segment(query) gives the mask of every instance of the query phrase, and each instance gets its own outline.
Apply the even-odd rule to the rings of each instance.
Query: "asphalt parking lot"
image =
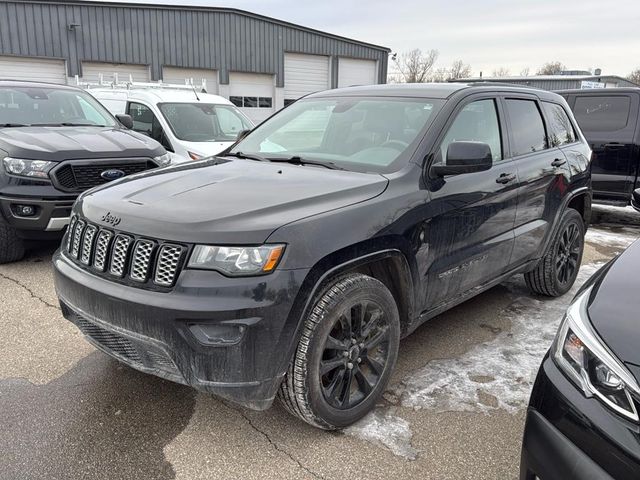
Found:
[[[551,300],[529,296],[521,278],[515,278],[432,320],[402,342],[396,372],[383,401],[372,415],[343,433],[323,433],[293,418],[277,405],[263,413],[245,410],[194,390],[134,371],[91,347],[71,324],[62,319],[53,287],[50,258],[55,246],[49,245],[34,251],[23,262],[0,266],[0,412],[0,479],[133,478],[137,479],[272,478],[390,478],[453,479],[469,478],[502,479],[516,478],[526,403],[535,372],[571,296]],[[574,290],[601,264],[622,250],[640,235],[640,215],[629,209],[596,207],[580,274]]]

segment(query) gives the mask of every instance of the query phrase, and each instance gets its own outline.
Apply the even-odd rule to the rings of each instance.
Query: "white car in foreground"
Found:
[[[161,143],[166,150],[186,160],[195,160],[220,153],[233,144],[241,131],[253,128],[253,123],[228,100],[220,96],[199,92],[195,89],[185,88],[132,86],[127,88],[113,87],[91,88],[87,90],[113,114],[125,113],[131,116],[133,121],[133,130],[147,135]]]

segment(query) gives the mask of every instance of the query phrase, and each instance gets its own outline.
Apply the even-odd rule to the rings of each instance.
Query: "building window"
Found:
[[[248,96],[244,97],[240,96],[232,96],[228,98],[234,105],[238,107],[249,108],[272,108],[273,104],[273,100],[272,97],[262,97]]]
[[[296,99],[285,99],[284,102],[284,106],[286,107],[296,102],[298,100]]]
[[[243,107],[243,97],[237,96],[232,96],[228,99],[237,107]]]

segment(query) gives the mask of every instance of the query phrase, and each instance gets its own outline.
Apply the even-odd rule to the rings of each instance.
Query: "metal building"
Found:
[[[0,77],[69,83],[78,75],[83,81],[96,81],[101,74],[108,81],[116,72],[120,80],[157,81],[184,83],[186,77],[198,83],[204,78],[209,92],[228,97],[255,120],[261,120],[289,102],[314,91],[357,84],[386,83],[389,49],[236,9],[138,4],[104,3],[76,0],[57,1],[0,0]]]
[[[509,83],[517,85],[529,86],[552,91],[567,89],[615,88],[630,87],[636,87],[640,86],[622,77],[611,75],[595,75],[588,73],[581,73],[568,72],[558,75],[541,75],[514,77],[477,77],[454,80],[456,82],[468,83],[489,82]]]

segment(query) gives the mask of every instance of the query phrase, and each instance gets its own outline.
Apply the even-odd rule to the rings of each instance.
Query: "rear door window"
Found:
[[[536,101],[523,99],[507,99],[506,104],[511,130],[511,152],[513,156],[523,155],[544,150],[547,146],[545,129],[542,117],[537,105]]]
[[[548,128],[548,138],[550,146],[556,147],[572,143],[576,141],[577,137],[573,126],[564,108],[560,105],[547,102],[542,102],[543,109],[546,116]]]
[[[629,96],[578,96],[575,101],[574,114],[579,125],[585,131],[608,132],[616,131],[624,129],[628,124],[631,105],[631,101]]]

